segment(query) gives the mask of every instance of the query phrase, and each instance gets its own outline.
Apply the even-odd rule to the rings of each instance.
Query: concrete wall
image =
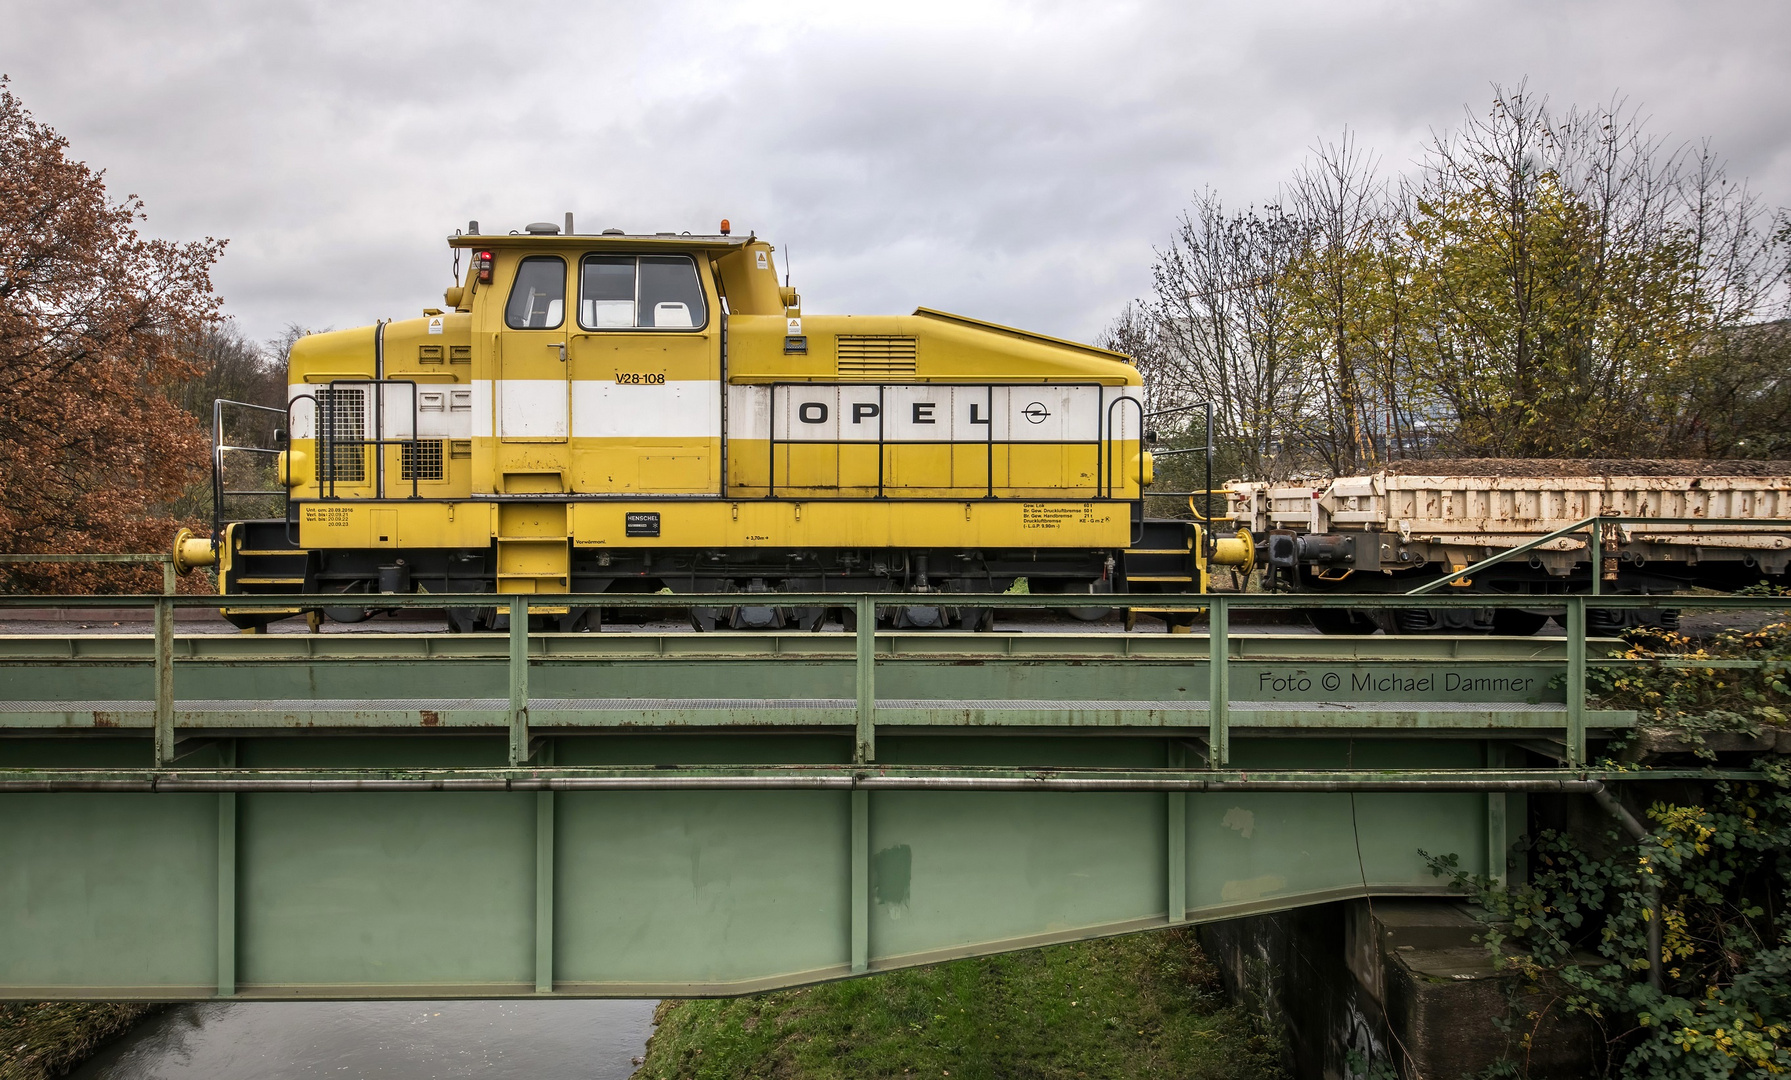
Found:
[[[1365,1067],[1388,1065],[1409,1080],[1473,1075],[1504,1058],[1526,1060],[1532,1080],[1586,1076],[1592,1069],[1590,1033],[1582,1021],[1527,1020],[1513,1002],[1522,985],[1515,975],[1497,971],[1477,936],[1484,926],[1470,906],[1447,900],[1386,899],[1334,903],[1206,925],[1200,930],[1201,943],[1220,970],[1229,992],[1266,1025],[1285,1034],[1287,1067],[1294,1076],[1335,1080],[1372,1075]],[[1520,1037],[1533,1031],[1532,1045],[1525,1049]]]

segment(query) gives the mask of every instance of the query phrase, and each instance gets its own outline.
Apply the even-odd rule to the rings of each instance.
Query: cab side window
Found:
[[[582,267],[580,297],[580,324],[587,328],[631,328],[635,326],[636,270],[634,257],[586,257]]]
[[[535,256],[522,259],[506,308],[506,325],[512,329],[552,329],[562,324],[566,284],[565,262],[558,257]]]
[[[681,330],[699,329],[706,324],[706,304],[694,261],[686,256],[589,256],[583,261],[581,272],[579,323],[587,329],[623,328]]]
[[[706,322],[704,300],[693,260],[684,256],[642,256],[639,268],[640,313],[640,326],[674,329],[700,327]]]

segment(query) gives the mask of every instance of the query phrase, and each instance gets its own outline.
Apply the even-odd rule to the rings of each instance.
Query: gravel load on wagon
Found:
[[[1511,459],[1460,458],[1397,461],[1386,465],[1385,471],[1394,475],[1507,477],[1522,478],[1635,476],[1695,476],[1774,477],[1791,475],[1791,461],[1771,460],[1547,459]]]

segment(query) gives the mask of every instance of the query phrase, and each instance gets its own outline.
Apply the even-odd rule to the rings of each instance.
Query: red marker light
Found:
[[[479,283],[488,285],[492,279],[492,254],[488,251],[481,251],[475,254],[474,265]]]

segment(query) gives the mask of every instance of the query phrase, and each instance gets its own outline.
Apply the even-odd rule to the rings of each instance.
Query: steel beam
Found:
[[[550,994],[554,987],[555,871],[555,792],[551,790],[538,791],[535,797],[535,991],[540,994]],[[550,742],[542,751],[542,763],[552,765],[554,748]]]
[[[1281,707],[1262,702],[1234,702],[1226,714],[1208,710],[1206,702],[1058,701],[886,700],[875,712],[886,733],[898,729],[1126,730],[1202,729],[1210,737],[1213,726],[1223,724],[1226,731],[1273,731],[1418,733],[1454,737],[1566,730],[1570,713],[1565,706],[1488,705],[1451,708],[1408,702],[1319,704]],[[168,716],[184,730],[268,734],[294,730],[421,732],[506,730],[514,765],[527,761],[527,724],[523,725],[520,748],[513,713],[501,699],[439,702],[391,701],[190,701]],[[810,699],[725,702],[704,699],[567,703],[538,699],[522,708],[537,728],[562,730],[715,729],[850,730],[863,737],[862,713],[845,700]],[[141,731],[152,725],[154,714],[136,702],[47,702],[9,702],[16,711],[0,712],[0,728],[63,732]],[[1581,728],[1627,728],[1635,722],[1633,710],[1580,710]]]
[[[1209,612],[1208,665],[1208,742],[1210,767],[1222,768],[1229,763],[1229,701],[1230,649],[1228,637],[1230,598],[1216,594],[1211,597]]]
[[[1509,842],[1507,831],[1507,792],[1493,791],[1486,794],[1487,863],[1485,871],[1487,877],[1502,886],[1506,879],[1506,867]],[[1485,743],[1486,768],[1490,770],[1503,769],[1506,763],[1506,748],[1501,742],[1490,740]]]
[[[176,772],[79,769],[0,769],[0,793],[106,792],[123,793],[274,792],[298,793],[431,792],[888,790],[892,791],[1057,792],[1163,791],[1174,792],[1589,792],[1613,781],[1686,778],[1759,779],[1763,774],[1747,770],[1653,770],[1610,773],[1573,769],[1402,768],[1373,770],[1274,769],[1223,770],[1034,768],[1016,769],[967,766],[878,766],[873,772],[854,766],[700,767],[659,765],[609,768],[278,770],[192,770]]]
[[[238,833],[237,793],[225,791],[218,794],[217,859],[217,972],[216,993],[219,998],[231,998],[236,992],[238,915],[237,891],[238,877]],[[232,768],[236,763],[236,748],[232,740],[220,746],[220,765]]]
[[[849,897],[850,949],[849,964],[851,972],[858,973],[867,971],[869,959],[870,881],[869,820],[869,791],[862,788],[851,791],[850,824],[850,879]]]
[[[856,694],[855,722],[856,726],[855,760],[865,763],[875,760],[877,712],[875,681],[876,659],[875,607],[871,596],[860,596],[856,602],[855,653],[854,671]]]
[[[518,594],[509,598],[509,653],[508,658],[509,696],[507,720],[509,735],[509,753],[511,765],[519,765],[529,759],[529,666],[528,601]]]
[[[171,763],[175,759],[173,652],[173,606],[171,600],[162,598],[155,601],[154,618],[154,726],[153,763],[159,767]]]
[[[218,793],[7,794],[0,861],[0,999],[192,1000],[233,991],[236,999],[696,995],[745,992],[1061,941],[1251,914],[1344,897],[1447,893],[1417,851],[1456,852],[1468,866],[1488,863],[1484,782],[1581,791],[1601,782],[1583,774],[1442,776],[1430,769],[1394,791],[1384,773],[1226,772],[1212,779],[1168,767],[1099,778],[1038,769],[1025,785],[1000,785],[958,769],[918,769],[894,780],[968,780],[966,784],[883,784],[878,768],[815,770],[833,786],[762,788],[527,786],[396,791],[260,788],[237,792],[235,930],[208,865],[224,863]],[[1184,801],[1180,841],[1163,793]],[[579,769],[559,763],[542,769],[558,779]],[[498,770],[520,781],[534,769]],[[1181,781],[1179,789],[1131,780]],[[1095,779],[1065,790],[1054,781]]]
[[[1171,926],[1183,922],[1187,914],[1187,793],[1183,791],[1169,791],[1165,793],[1166,809],[1166,919]],[[1172,770],[1184,769],[1186,765],[1186,747],[1178,741],[1172,739],[1167,746],[1167,767]]]
[[[772,659],[801,661],[854,660],[857,646],[855,632],[676,632],[536,633],[529,635],[535,666],[584,661],[675,660],[722,664]],[[1106,660],[1111,661],[1185,663],[1207,660],[1207,642],[1202,636],[1135,633],[988,632],[975,633],[880,630],[874,646],[884,662],[929,659],[1033,662]],[[341,634],[177,635],[173,652],[177,662],[366,662],[439,661],[508,663],[508,633],[451,634],[409,633],[345,633]],[[1462,662],[1561,663],[1566,641],[1556,637],[1340,636],[1250,632],[1230,634],[1232,660],[1389,663]],[[145,633],[63,633],[55,634],[0,634],[0,661],[148,663],[153,660],[153,637]],[[1598,639],[1604,647],[1620,647],[1617,639]]]
[[[1586,695],[1587,649],[1585,637],[1587,613],[1585,596],[1567,597],[1567,634],[1568,650],[1565,695],[1566,699],[1566,740],[1569,766],[1581,764],[1587,760],[1586,729]]]

